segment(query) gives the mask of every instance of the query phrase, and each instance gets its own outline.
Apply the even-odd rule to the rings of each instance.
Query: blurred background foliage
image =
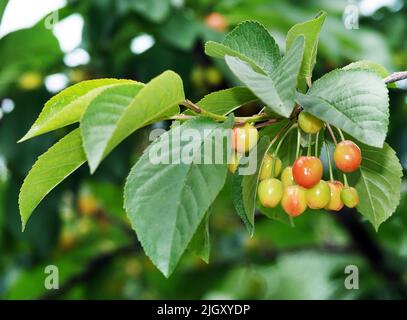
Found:
[[[236,85],[236,81],[220,60],[212,60],[203,54],[203,44],[208,40],[221,40],[226,32],[243,20],[258,20],[266,26],[284,50],[284,35],[293,24],[312,18],[320,9],[328,12],[328,18],[322,32],[314,78],[356,60],[371,59],[381,63],[392,71],[407,70],[407,2],[398,0],[380,1],[358,1],[202,0],[66,0],[57,12],[49,12],[33,26],[5,34],[0,40],[0,299],[56,298],[61,299],[187,299],[241,298],[254,299],[322,299],[407,298],[407,198],[405,181],[401,204],[396,213],[375,233],[372,227],[360,217],[344,212],[339,215],[324,213],[309,214],[297,218],[295,228],[258,216],[255,235],[251,240],[231,205],[229,181],[212,208],[210,219],[211,253],[209,266],[188,252],[171,279],[165,279],[154,267],[139,247],[122,208],[122,189],[127,172],[148,144],[149,127],[141,130],[125,141],[103,164],[92,178],[85,166],[50,194],[34,213],[26,232],[22,233],[17,204],[18,191],[24,177],[37,157],[72,128],[63,129],[19,145],[15,142],[27,131],[45,103],[53,94],[67,86],[83,80],[105,77],[128,78],[146,82],[168,68],[175,71],[183,77],[187,98],[196,101],[209,92]],[[391,120],[388,141],[397,152],[406,171],[407,163],[407,83],[401,83],[398,89],[391,91]],[[72,48],[64,48],[57,27],[67,21],[73,21],[80,25],[81,41]],[[44,267],[55,264],[59,268],[60,290],[47,292],[44,287]],[[358,265],[360,275],[359,290],[346,290],[344,269],[348,265]],[[353,8],[360,10],[359,29],[349,30],[344,27],[343,14]],[[7,1],[0,0],[0,20],[6,7],[3,22],[17,17],[8,17]],[[248,106],[240,110],[242,114],[253,113],[255,106]],[[168,128],[168,122],[157,125]]]

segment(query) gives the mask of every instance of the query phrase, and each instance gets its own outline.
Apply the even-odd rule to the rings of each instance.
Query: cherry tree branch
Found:
[[[389,75],[388,77],[384,78],[384,82],[387,84],[403,80],[407,79],[407,71],[403,71],[399,72],[396,72]]]

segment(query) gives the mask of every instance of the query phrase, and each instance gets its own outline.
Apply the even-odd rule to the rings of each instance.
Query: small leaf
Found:
[[[258,97],[274,112],[285,117],[289,117],[293,109],[295,101],[295,92],[297,85],[297,78],[301,63],[301,59],[303,51],[304,42],[304,38],[300,36],[277,67],[270,77],[264,75],[256,72],[245,62],[230,56],[226,56],[226,62],[234,74]]]
[[[391,216],[399,204],[401,192],[401,186],[402,168],[394,151],[389,145],[385,143],[382,149],[375,148],[364,145],[359,145],[362,152],[362,163],[359,171],[348,175],[349,184],[357,189],[360,200],[357,210],[370,221],[377,231],[380,225]]]
[[[257,72],[270,75],[279,62],[281,58],[278,46],[273,38],[263,26],[257,22],[251,21],[247,21],[240,24],[228,34],[222,44],[211,41],[207,42],[205,46],[205,53],[210,56],[221,58],[228,56],[236,57],[247,63]]]
[[[100,103],[97,105],[98,111],[94,108],[85,114],[83,121],[85,127],[83,134],[91,172],[94,172],[100,163],[115,147],[136,130],[142,127],[176,114],[179,113],[179,104],[185,99],[184,94],[182,81],[178,75],[171,71],[166,71],[152,80],[141,89],[125,109],[124,105],[116,104],[117,111],[112,119],[112,109],[109,103],[104,105],[100,109]],[[105,98],[110,98],[108,94],[101,98],[101,102]],[[94,144],[97,140],[97,149]],[[129,100],[125,98],[122,103]]]
[[[21,188],[19,196],[19,205],[22,222],[23,230],[33,211],[46,195],[60,183],[78,168],[87,160],[82,145],[82,141],[79,129],[76,129],[63,138],[54,145],[46,152],[40,156],[25,179]]]
[[[190,251],[203,260],[204,262],[209,263],[210,248],[209,231],[209,214],[207,213],[195,233],[188,247]]]
[[[45,105],[40,115],[31,128],[27,133],[19,142],[22,142],[34,137],[60,128],[79,121],[87,107],[94,98],[105,90],[113,86],[123,84],[137,84],[137,82],[129,80],[103,79],[85,81],[77,84],[76,84],[64,90],[50,99]]]
[[[212,163],[202,161],[202,156],[207,157],[208,143],[213,143],[214,137],[217,142],[222,130],[228,129],[225,133],[232,127],[233,119],[222,124],[217,123],[207,118],[201,117],[186,122],[164,134],[146,150],[129,174],[125,188],[125,207],[133,227],[146,253],[161,272],[167,277],[171,274],[187,247],[210,206],[224,185],[227,173],[227,161],[217,162],[211,157]],[[192,132],[199,133],[200,139],[186,139],[185,134],[189,137]],[[223,144],[223,155],[230,149],[230,144]],[[181,155],[187,155],[188,159],[180,160]]]
[[[311,83],[312,73],[316,60],[317,51],[319,34],[326,17],[326,12],[321,11],[314,19],[295,25],[288,31],[286,39],[286,50],[288,51],[295,42],[295,40],[299,35],[303,35],[305,38],[304,57],[303,58],[301,68],[298,79],[298,84],[301,89],[305,91],[306,85],[310,86]]]
[[[306,95],[298,93],[297,98],[298,103],[307,111],[319,118],[341,129],[358,140],[369,145],[376,147],[382,147],[386,136],[389,119],[388,90],[385,84],[375,73],[362,70],[334,70],[316,81],[312,86]]]
[[[259,140],[256,148],[249,153],[246,163],[240,165],[233,177],[232,188],[232,197],[233,203],[238,214],[244,223],[250,235],[253,235],[254,229],[254,218],[256,202],[257,188],[260,170],[263,159],[270,145],[270,140],[266,135]],[[239,174],[239,170],[247,164],[253,165],[254,162],[255,166],[255,172],[250,175],[245,175]]]
[[[210,93],[203,98],[199,102],[195,103],[200,107],[201,107],[208,111],[221,115],[225,115],[244,105],[259,100],[248,88],[244,87],[235,87]],[[184,114],[194,114],[192,110],[187,110]]]

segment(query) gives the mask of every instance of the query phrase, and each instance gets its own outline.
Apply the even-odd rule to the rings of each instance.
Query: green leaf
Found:
[[[251,151],[247,157],[247,161],[245,163],[241,163],[233,177],[232,188],[232,198],[234,206],[238,214],[244,223],[250,235],[253,235],[254,229],[254,218],[256,203],[257,188],[259,177],[260,169],[264,156],[270,145],[270,140],[267,136],[263,136],[259,141],[256,148]],[[240,169],[248,164],[253,164],[254,162],[256,166],[255,171],[252,175],[243,175],[239,173]]]
[[[218,142],[220,129],[228,129],[232,127],[233,121],[228,121],[223,124],[216,123],[210,119],[201,117],[188,121],[164,134],[146,150],[129,174],[125,188],[125,207],[130,220],[146,253],[161,272],[168,277],[173,271],[182,255],[186,249],[211,204],[224,185],[227,173],[227,167],[226,160],[219,164],[212,161],[211,165],[202,160],[202,154],[206,160],[208,155],[203,151],[208,149],[208,143],[213,142],[215,134]],[[199,133],[201,139],[185,139],[184,135],[189,133]],[[177,161],[187,150],[190,158],[183,161]],[[230,144],[223,144],[224,156],[230,148]]]
[[[279,204],[277,207],[273,208],[267,208],[258,203],[257,206],[260,212],[262,213],[270,219],[292,226],[294,226],[293,221],[294,220],[290,218],[290,216],[286,214],[283,208]]]
[[[321,11],[314,19],[295,25],[288,31],[286,39],[286,50],[288,51],[295,42],[295,40],[299,35],[303,35],[305,38],[304,57],[303,58],[301,68],[298,79],[298,86],[305,91],[306,85],[311,86],[312,71],[316,62],[317,49],[318,45],[319,34],[326,17],[326,12]]]
[[[255,101],[259,99],[249,90],[245,87],[235,87],[210,93],[203,98],[198,102],[196,104],[204,109],[213,113],[221,115],[225,115],[244,105]],[[194,112],[190,110],[186,110],[185,114],[194,114]]]
[[[3,0],[1,1],[0,2],[0,27],[1,25],[1,24],[3,16],[4,13],[8,3],[8,0]]]
[[[236,57],[247,63],[257,72],[267,74],[271,74],[274,69],[278,64],[281,58],[278,46],[273,38],[265,28],[257,22],[251,21],[247,21],[240,24],[228,34],[222,44],[211,41],[207,42],[205,46],[205,53],[210,56],[214,57],[223,58],[226,56]]]
[[[85,151],[92,174],[104,156],[105,149],[108,142],[116,128],[118,122],[124,111],[143,87],[143,85],[127,84],[121,84],[107,89],[94,99],[86,110],[82,118],[80,127]]]
[[[304,38],[300,36],[281,61],[270,77],[264,75],[256,72],[246,63],[237,58],[229,56],[226,57],[226,62],[234,74],[258,97],[269,107],[271,111],[276,113],[285,117],[289,117],[293,109],[295,101],[295,92],[297,85],[297,79],[301,63],[301,58],[303,53],[304,43]]]
[[[357,69],[362,70],[371,71],[375,73],[381,78],[386,78],[390,73],[384,66],[374,61],[368,60],[360,60],[349,64],[342,68],[344,70],[350,70]],[[397,87],[395,83],[388,84],[389,89],[390,88],[395,88]]]
[[[209,231],[209,214],[207,213],[205,217],[202,221],[195,233],[188,247],[190,251],[203,260],[204,262],[209,263],[210,248]]]
[[[360,145],[362,153],[362,163],[360,169],[357,173],[353,173],[348,175],[349,184],[357,189],[360,200],[357,210],[365,217],[369,220],[377,231],[381,223],[388,219],[396,209],[400,201],[401,187],[402,168],[394,151],[389,145],[385,143],[382,149],[375,148],[364,145]]]
[[[297,99],[300,105],[307,111],[319,118],[341,129],[358,140],[371,146],[382,148],[386,136],[389,119],[388,91],[386,85],[375,73],[362,70],[334,70],[316,81],[312,86],[306,95],[302,94],[297,94]]]
[[[118,95],[122,95],[121,100],[114,108],[109,104],[110,94],[108,93],[98,101],[95,102],[98,109],[92,111],[90,107],[88,112],[85,113],[83,120],[84,125],[83,134],[85,148],[88,159],[91,172],[94,172],[100,163],[115,147],[136,130],[142,127],[176,114],[179,113],[179,104],[185,100],[182,81],[180,77],[175,73],[171,71],[166,71],[152,80],[147,84],[140,91],[129,104],[125,107],[129,97],[136,91],[129,92],[125,89],[120,89]],[[127,91],[126,95],[123,91]]]
[[[27,133],[19,142],[22,142],[34,137],[60,128],[79,121],[81,118],[84,112],[93,99],[105,90],[114,86],[124,84],[135,84],[139,85],[137,82],[129,80],[103,79],[85,81],[77,84],[76,84],[64,90],[50,99],[45,105],[40,115],[31,128]]]
[[[46,152],[40,156],[25,179],[21,188],[19,196],[19,205],[22,222],[23,230],[33,211],[46,195],[60,183],[78,168],[87,160],[82,145],[82,141],[79,129],[76,129],[63,138],[54,145]]]

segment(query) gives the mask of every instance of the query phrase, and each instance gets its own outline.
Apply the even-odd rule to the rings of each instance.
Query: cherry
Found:
[[[223,32],[227,30],[228,24],[227,20],[226,19],[222,14],[215,12],[211,13],[205,17],[205,24],[212,29],[219,32]]]
[[[306,190],[306,198],[307,204],[310,208],[315,209],[319,209],[323,208],[329,203],[330,199],[330,188],[327,182],[322,180],[321,181],[311,188]]]
[[[298,121],[299,127],[306,133],[310,134],[314,134],[320,131],[324,125],[323,121],[322,121],[311,114],[307,112],[303,111],[299,114]]]
[[[340,197],[345,206],[349,208],[353,208],[357,206],[359,202],[359,198],[358,193],[356,189],[352,187],[344,187],[341,192]]]
[[[282,171],[281,178],[282,183],[284,187],[286,187],[290,186],[295,185],[295,182],[293,177],[292,168],[293,167],[289,166]]]
[[[306,200],[306,193],[305,189],[298,185],[294,185],[285,188],[283,194],[282,201],[281,199],[281,204],[285,212],[289,215],[294,217],[301,215],[305,211],[307,207]]]
[[[234,174],[236,171],[238,167],[240,160],[242,156],[242,155],[236,152],[233,152],[232,159],[231,157],[231,161],[228,165],[228,168],[231,173]]]
[[[271,156],[273,155],[266,154],[264,158],[262,166],[260,172],[260,180],[269,179],[272,175],[272,169],[274,166],[274,173],[273,177],[278,177],[281,171],[282,164],[281,160],[277,157]]]
[[[310,188],[317,184],[321,180],[323,172],[323,168],[322,163],[319,158],[311,156],[301,156],[294,162],[292,170],[294,179],[297,184],[305,188]]]
[[[353,142],[349,140],[345,140],[337,144],[333,155],[336,167],[342,171],[348,173],[357,170],[360,166],[362,160],[361,151],[359,147]]]
[[[273,178],[269,178],[264,180],[259,183],[258,189],[258,193],[259,199],[261,203],[264,207],[273,208],[277,206],[281,200],[283,193],[283,187],[281,181],[277,179]]]
[[[326,210],[338,211],[342,209],[344,204],[343,203],[341,199],[341,192],[343,188],[343,184],[339,181],[330,181],[328,183],[330,190],[330,200],[328,204],[325,207]]]
[[[246,125],[241,126],[237,126],[233,128],[232,144],[233,149],[240,153],[244,153],[250,150],[257,144],[258,136],[258,132],[256,128],[252,125],[248,123],[244,124]]]

